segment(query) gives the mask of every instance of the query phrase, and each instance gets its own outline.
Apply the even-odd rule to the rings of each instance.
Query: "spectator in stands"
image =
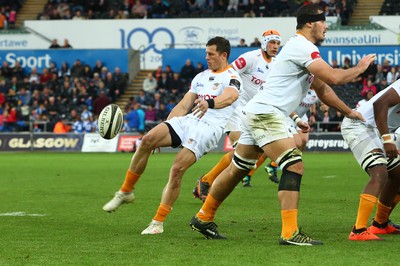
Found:
[[[84,131],[84,127],[83,122],[79,114],[75,117],[75,119],[72,126],[72,131],[75,133],[83,133]]]
[[[16,107],[15,107],[7,101],[6,100],[5,105],[3,115],[4,128],[3,129],[4,132],[14,132],[16,128],[17,116],[17,112]]]
[[[3,8],[0,12],[0,30],[7,30],[7,18],[5,14],[4,10]]]
[[[98,116],[104,108],[105,107],[110,104],[111,104],[111,100],[106,94],[104,90],[100,90],[99,95],[98,97],[94,99],[93,104],[93,112],[96,117],[96,115]]]
[[[391,70],[392,66],[390,65],[388,60],[386,59],[383,60],[382,68],[383,66],[383,72],[386,79],[387,75]]]
[[[382,87],[381,89],[380,84],[382,79],[386,77],[385,76],[383,72],[383,68],[381,64],[377,64],[377,73],[376,73],[374,78],[374,82],[373,82],[376,87],[377,85],[377,90],[379,91],[384,88],[386,87]]]
[[[327,110],[323,112],[323,116],[321,122],[321,127],[322,131],[326,132],[329,131],[330,131],[331,127],[330,122],[330,118],[329,111]]]
[[[58,41],[57,39],[53,39],[50,46],[49,45],[49,49],[56,49],[60,48],[60,44],[59,46]]]
[[[142,89],[143,90],[140,90],[138,95],[137,95],[135,99],[135,103],[140,103],[142,108],[146,108],[147,106],[148,104],[149,106],[150,99],[147,93]]]
[[[337,7],[336,11],[338,14],[338,10],[340,10],[340,14],[341,24],[344,25],[348,25],[349,20],[352,12],[352,7],[347,4],[347,0],[341,0]]]
[[[180,75],[181,79],[187,84],[194,78],[195,74],[195,68],[192,64],[192,61],[189,59],[187,59],[184,66],[181,68]]]
[[[336,111],[335,115],[329,120],[332,122],[330,131],[336,132],[340,132],[341,130],[341,125],[344,117],[342,113],[340,111]]]
[[[154,122],[156,122],[156,116],[157,110],[155,110],[153,105],[151,104],[149,105],[148,105],[146,110],[145,113],[145,123],[148,124],[152,124],[150,125],[154,126]]]
[[[86,80],[90,80],[94,77],[93,76],[90,65],[86,65],[88,64],[84,65],[83,70],[83,71],[82,78],[83,76]]]
[[[329,16],[335,16],[337,15],[336,11],[337,7],[336,7],[337,5],[336,0],[329,0],[329,3],[327,5],[329,12],[329,14],[332,14]]]
[[[154,78],[158,81],[160,79],[162,71],[162,66],[158,66],[156,70],[154,70],[152,74]]]
[[[340,65],[339,67],[338,62],[335,58],[332,62],[332,68],[340,68]]]
[[[365,84],[361,93],[362,96],[365,97],[369,91],[372,91],[374,95],[377,93],[377,89],[375,85],[373,83],[371,79],[368,79],[367,82],[367,84]]]
[[[130,110],[125,116],[125,118],[128,122],[128,126],[134,131],[140,132],[144,131],[145,127],[145,114],[143,110],[141,108],[140,103],[136,103]]]
[[[66,77],[71,77],[71,71],[69,67],[67,62],[63,62],[60,69],[59,68],[58,74],[58,78],[60,79],[64,79]]]
[[[149,93],[154,94],[156,90],[157,86],[157,80],[153,77],[152,73],[148,73],[147,77],[144,79],[143,84],[143,90],[147,93]]]
[[[97,60],[96,61],[95,66],[93,68],[93,74],[96,73],[100,74],[103,67],[103,64],[101,60],[99,59]]]
[[[174,72],[171,67],[170,65],[166,65],[165,68],[164,72],[166,73],[169,79],[172,79],[173,77]]]
[[[22,80],[24,76],[24,71],[20,64],[20,63],[17,59],[14,63],[14,67],[12,67],[11,73],[12,71],[12,76],[16,77],[18,80]]]
[[[78,77],[79,78],[83,76],[84,67],[83,66],[80,60],[81,59],[76,59],[76,60],[71,68],[71,77],[74,78]]]
[[[101,80],[105,82],[107,78],[108,68],[104,66],[103,66],[101,70],[100,75]]]
[[[382,78],[382,79],[377,87],[378,89],[379,87],[379,91],[387,87],[388,85],[387,79],[386,78]]]
[[[29,76],[29,82],[31,83],[35,83],[39,84],[40,82],[40,77],[38,73],[37,72],[37,68],[35,67],[34,66],[31,70],[31,72]]]
[[[120,96],[120,91],[117,86],[117,84],[115,81],[111,72],[107,72],[106,80],[104,82],[106,87],[107,87],[109,91],[109,95],[114,103],[119,96]]]
[[[124,93],[127,83],[127,76],[122,73],[119,67],[115,67],[113,75],[114,83],[115,81],[118,90],[120,91],[120,95]]]
[[[31,100],[31,92],[24,87],[21,87],[18,91],[17,96],[18,94],[18,102],[21,102],[22,105],[29,105]]]
[[[346,57],[344,60],[343,64],[342,69],[347,69],[352,67],[351,61],[349,57]]]
[[[15,27],[15,25],[17,17],[17,13],[15,9],[11,9],[9,13],[8,21],[8,25],[10,29],[14,29]]]
[[[64,39],[64,42],[62,46],[61,47],[61,48],[66,49],[72,49],[73,48],[70,44],[68,39]]]
[[[256,17],[265,17],[272,16],[272,11],[270,7],[270,4],[268,3],[264,0],[258,0],[258,9],[256,15]]]
[[[131,13],[131,17],[134,18],[147,18],[147,5],[143,4],[141,0],[136,0],[134,5],[132,6]]]
[[[175,73],[174,72],[173,77],[170,81],[170,88],[172,95],[174,95],[178,97],[182,97],[180,96],[185,92],[184,89],[184,84],[180,78],[179,73]]]
[[[160,109],[160,105],[163,103],[165,103],[163,99],[161,98],[161,94],[157,92],[156,92],[150,100],[149,99],[150,104],[152,104],[156,110]]]
[[[103,15],[103,19],[115,19],[116,13],[115,15],[115,11],[112,7],[111,9],[109,9],[108,13],[104,13]]]
[[[395,82],[399,77],[399,73],[397,69],[397,67],[393,66],[389,72],[387,74],[386,78],[388,85],[389,85]]]
[[[152,6],[151,7],[151,17],[154,18],[167,18],[169,15],[169,7],[161,0],[155,0]]]
[[[256,0],[249,0],[249,1],[248,5],[244,8],[244,17],[256,17],[256,13],[257,15],[259,11],[258,8],[258,3],[257,5]]]
[[[214,0],[214,12],[215,12],[222,15],[226,12],[227,8],[227,5],[226,5],[224,0]]]
[[[8,80],[10,80],[12,76],[13,72],[12,73],[12,68],[10,67],[8,62],[7,61],[3,61],[2,66],[0,69],[1,76],[2,76]]]
[[[162,72],[161,77],[158,81],[156,91],[160,93],[161,94],[165,94],[170,92],[170,80],[166,72]]]
[[[127,17],[123,9],[118,9],[117,12],[116,16],[113,18],[118,19],[126,19]]]
[[[239,0],[229,0],[227,8],[227,11],[230,12],[232,11],[237,12],[238,10]]]
[[[163,103],[161,103],[158,110],[157,111],[156,117],[157,121],[165,121],[167,118],[169,114],[168,110],[166,109],[166,105]]]
[[[49,68],[43,68],[42,74],[40,74],[40,76],[39,80],[42,85],[44,85],[49,81],[50,81],[52,76],[48,69]]]
[[[241,38],[239,42],[239,45],[236,47],[248,47],[248,46],[245,41],[245,39]]]
[[[72,18],[72,20],[84,20],[85,18],[86,17],[82,16],[82,11],[79,9],[78,8],[75,12],[75,14]]]
[[[361,106],[366,102],[370,100],[375,94],[372,90],[368,90],[366,93],[364,98],[357,102],[356,108],[357,108]]]
[[[177,103],[176,102],[176,101],[172,98],[170,99],[169,100],[165,107],[166,107],[166,109],[168,112],[169,113],[171,112],[174,107],[175,107]]]
[[[261,47],[261,44],[258,38],[257,37],[253,40],[255,41],[251,43],[250,46],[251,47]]]
[[[53,132],[57,134],[60,134],[67,133],[71,131],[71,126],[70,126],[67,124],[68,122],[66,118],[66,115],[62,114],[57,120],[57,121],[54,126]]]
[[[203,63],[199,62],[196,64],[195,71],[195,75],[199,74],[200,73],[205,70]]]

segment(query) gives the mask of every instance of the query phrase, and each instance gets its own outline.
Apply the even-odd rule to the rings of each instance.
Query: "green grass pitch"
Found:
[[[263,167],[257,171],[252,180],[252,188],[243,188],[240,183],[219,209],[216,218],[220,231],[228,237],[227,241],[207,241],[200,233],[190,231],[189,219],[200,209],[201,201],[193,198],[191,192],[198,177],[209,170],[222,155],[215,152],[205,156],[185,174],[180,196],[165,223],[163,234],[141,236],[141,232],[151,220],[158,206],[163,188],[167,181],[169,169],[175,154],[158,153],[151,156],[147,169],[136,186],[136,201],[132,204],[124,205],[115,213],[104,213],[101,208],[121,185],[132,154],[38,153],[2,153],[0,163],[0,265],[398,265],[400,256],[398,251],[400,236],[392,235],[385,237],[386,241],[370,242],[351,242],[346,239],[355,221],[359,196],[368,178],[355,161],[350,153],[331,154],[325,153],[304,153],[304,160],[306,167],[302,183],[299,213],[299,225],[314,238],[324,241],[324,245],[312,247],[278,246],[278,240],[281,225],[279,206],[277,199],[277,185],[269,181]],[[394,210],[392,220],[400,223],[399,210]]]

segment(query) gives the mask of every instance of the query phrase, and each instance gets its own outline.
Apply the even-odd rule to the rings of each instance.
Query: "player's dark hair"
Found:
[[[321,20],[325,20],[325,18],[324,11],[320,5],[316,4],[306,4],[308,5],[304,5],[299,8],[298,9],[296,13],[297,23],[296,29],[300,29],[304,27],[304,25],[308,22],[313,22]]]
[[[207,42],[206,46],[216,45],[216,51],[220,54],[226,52],[227,54],[227,59],[229,59],[231,49],[229,40],[219,36],[217,36],[212,38]]]

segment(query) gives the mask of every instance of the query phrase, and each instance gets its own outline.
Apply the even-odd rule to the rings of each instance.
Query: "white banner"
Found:
[[[400,32],[400,16],[371,16],[370,18],[370,22],[373,23],[375,23],[389,30],[393,33],[399,36]],[[398,43],[399,45],[400,43],[400,42]]]
[[[205,43],[212,37],[219,35],[230,40],[232,47],[238,45],[240,39],[244,38],[249,45],[267,29],[276,29],[282,34],[283,44],[295,33],[296,20],[293,16],[283,18],[224,18],[202,19],[163,19],[123,20],[99,20],[69,21],[61,20],[43,21],[39,20],[33,21],[25,21],[25,25],[46,38],[51,39],[57,38],[61,43],[65,38],[69,39],[72,46],[79,49],[127,49],[131,48],[142,52],[142,69],[154,69],[162,64],[161,51],[165,48],[173,47],[180,48],[204,48]],[[390,45],[397,44],[397,35],[389,30],[375,31],[327,31],[325,45],[330,46],[341,46],[352,45],[356,46],[375,45]],[[26,39],[27,44],[20,49],[41,49],[48,48],[50,44],[42,41],[35,36],[35,40]],[[0,35],[1,38],[5,37],[10,44],[16,42],[11,35]],[[19,49],[16,45],[2,45],[1,49]],[[328,18],[328,24],[335,23],[335,17]],[[182,61],[182,67],[187,58],[176,58]]]
[[[117,150],[118,138],[118,137],[113,138],[115,139],[108,140],[104,139],[97,133],[85,133],[84,138],[82,149],[82,152],[114,152]]]

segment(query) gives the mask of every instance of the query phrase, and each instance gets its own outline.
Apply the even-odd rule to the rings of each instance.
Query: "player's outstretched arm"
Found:
[[[173,108],[168,116],[167,120],[171,119],[172,117],[179,116],[183,116],[187,114],[190,110],[192,108],[193,104],[197,97],[197,94],[196,94],[192,92],[188,91],[184,96],[180,102]]]
[[[327,105],[339,111],[345,116],[352,119],[356,119],[358,120],[365,121],[365,120],[360,113],[354,110],[353,110],[342,101],[336,94],[331,87],[322,81],[316,78],[315,78],[313,82],[312,86],[315,90],[317,94],[319,99]]]
[[[200,99],[196,99],[194,103],[195,103],[195,105],[192,110],[194,115],[195,115],[199,118],[201,118],[206,113],[209,108],[217,109],[221,109],[226,107],[232,104],[237,100],[239,96],[239,92],[236,88],[230,87],[226,87],[222,93],[222,94],[212,99],[206,99],[208,100]]]
[[[329,64],[322,59],[317,60],[310,64],[307,69],[319,79],[326,83],[330,85],[342,85],[350,82],[356,78],[365,71],[372,62],[376,60],[376,54],[369,54],[360,59],[356,66],[348,69],[332,68]]]

